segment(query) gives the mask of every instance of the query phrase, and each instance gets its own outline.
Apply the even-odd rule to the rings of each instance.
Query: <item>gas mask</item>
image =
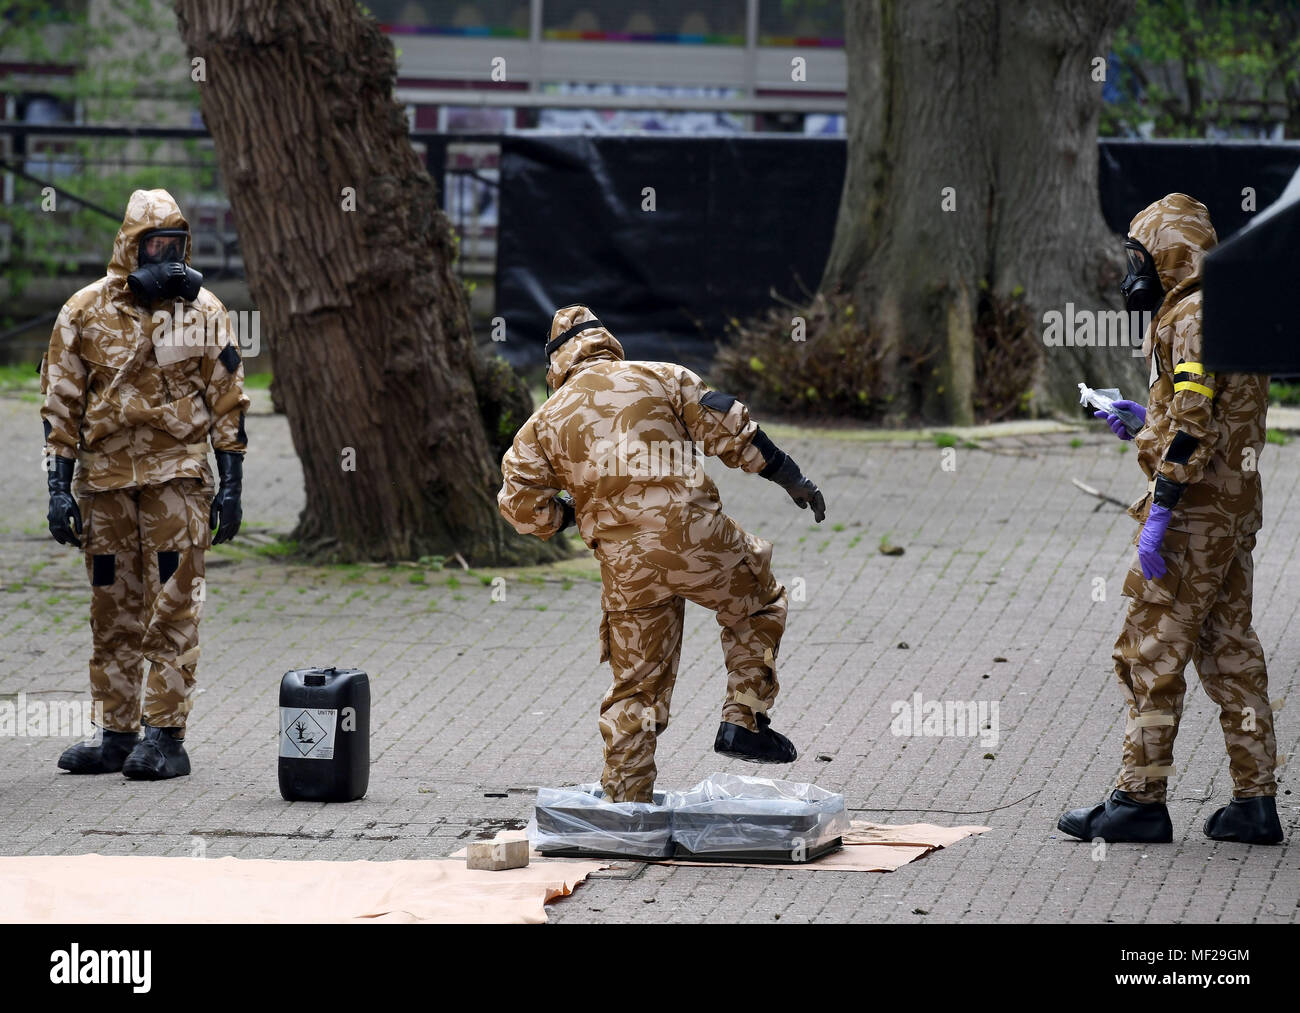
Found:
[[[146,304],[174,299],[193,300],[198,294],[202,284],[202,275],[184,263],[189,237],[187,229],[156,229],[145,232],[140,241],[137,270],[128,275],[128,284],[136,298]]]
[[[1120,290],[1129,312],[1147,313],[1156,311],[1162,303],[1165,294],[1151,255],[1139,241],[1130,236],[1126,238],[1125,244],[1128,272],[1121,283]]]

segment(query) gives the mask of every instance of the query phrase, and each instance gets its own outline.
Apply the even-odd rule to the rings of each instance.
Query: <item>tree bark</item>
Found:
[[[1040,339],[1045,312],[1118,310],[1122,249],[1102,219],[1099,205],[1097,135],[1103,83],[1093,80],[1093,59],[1106,57],[1111,35],[1133,0],[846,0],[848,162],[840,212],[821,290],[851,293],[880,345],[892,380],[890,414],[900,419],[915,414],[966,424],[973,419],[977,320],[990,303],[1023,299]],[[1146,377],[1130,347],[1045,347],[1042,340],[1036,393],[1057,408],[1076,401],[1078,380],[1140,396]]]
[[[391,97],[397,69],[392,44],[352,0],[310,0],[289,4],[247,0],[174,0],[188,54],[205,62],[200,98],[236,221],[251,291],[275,346],[276,384],[304,470],[307,503],[295,534],[305,554],[318,558],[392,560],[459,553],[474,564],[528,563],[565,554],[562,539],[550,544],[520,537],[499,516],[494,498],[501,476],[477,392],[494,381],[474,345],[463,292],[452,271],[453,243],[432,182],[410,146],[403,109]]]

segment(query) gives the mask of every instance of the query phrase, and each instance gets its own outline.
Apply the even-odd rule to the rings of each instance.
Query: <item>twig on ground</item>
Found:
[[[1089,495],[1127,510],[1129,505],[1086,484],[1076,478],[1071,481],[1079,489]]]

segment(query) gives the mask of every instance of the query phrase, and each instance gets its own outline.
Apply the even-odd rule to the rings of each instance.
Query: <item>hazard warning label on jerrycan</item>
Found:
[[[300,759],[332,759],[334,755],[334,745],[338,714],[337,709],[307,709],[299,707],[280,707],[280,739],[279,756]]]

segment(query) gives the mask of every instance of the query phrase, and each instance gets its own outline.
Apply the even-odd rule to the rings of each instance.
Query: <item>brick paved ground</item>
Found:
[[[1124,604],[1118,594],[1133,532],[1129,519],[1074,488],[1076,477],[1127,501],[1141,488],[1134,459],[1104,431],[1014,438],[955,448],[956,471],[945,472],[935,443],[885,444],[787,433],[780,440],[827,493],[830,518],[818,529],[770,483],[711,466],[729,510],[745,527],[775,542],[775,572],[789,585],[802,578],[807,599],[792,602],[776,725],[800,746],[801,757],[784,775],[842,792],[869,820],[991,824],[994,830],[888,875],[632,866],[589,882],[550,909],[551,921],[1300,921],[1300,844],[1271,849],[1212,844],[1200,834],[1202,820],[1231,793],[1217,717],[1202,690],[1191,690],[1178,746],[1171,804],[1177,840],[1170,846],[1113,846],[1103,860],[1054,830],[1061,809],[1099,800],[1115,774],[1124,719],[1108,658]],[[545,571],[507,574],[507,601],[491,604],[491,575],[405,567],[307,568],[287,565],[257,546],[260,532],[288,532],[302,503],[301,477],[282,417],[252,417],[244,515],[251,537],[211,554],[199,694],[188,739],[194,776],[156,785],[59,775],[53,763],[69,739],[0,736],[0,854],[191,854],[200,839],[209,856],[380,860],[439,856],[529,817],[532,786],[592,780],[600,769],[596,706],[609,674],[597,661],[598,582],[589,556]],[[71,700],[85,695],[88,591],[80,556],[47,538],[35,398],[13,393],[0,397],[0,465],[10,477],[0,490],[0,695]],[[284,804],[276,790],[276,692],[283,671],[312,663],[361,666],[371,674],[374,697],[371,791],[354,805]],[[1300,444],[1269,448],[1263,459],[1268,521],[1257,551],[1256,624],[1269,656],[1274,698],[1292,697],[1300,661],[1300,582],[1294,579],[1300,535]],[[756,771],[711,753],[724,681],[714,621],[692,605],[671,727],[661,741],[661,786],[687,786],[715,770]],[[890,733],[892,701],[923,698],[998,702],[998,743],[990,747],[971,737],[898,737]],[[1280,810],[1293,841],[1300,826],[1293,776],[1284,768]],[[1278,717],[1279,749],[1293,756],[1300,733],[1291,704]],[[982,817],[883,809],[988,810],[1034,792],[1033,799]],[[907,551],[893,558],[877,551],[884,537]],[[1104,580],[1106,601],[1093,601],[1095,579]]]

